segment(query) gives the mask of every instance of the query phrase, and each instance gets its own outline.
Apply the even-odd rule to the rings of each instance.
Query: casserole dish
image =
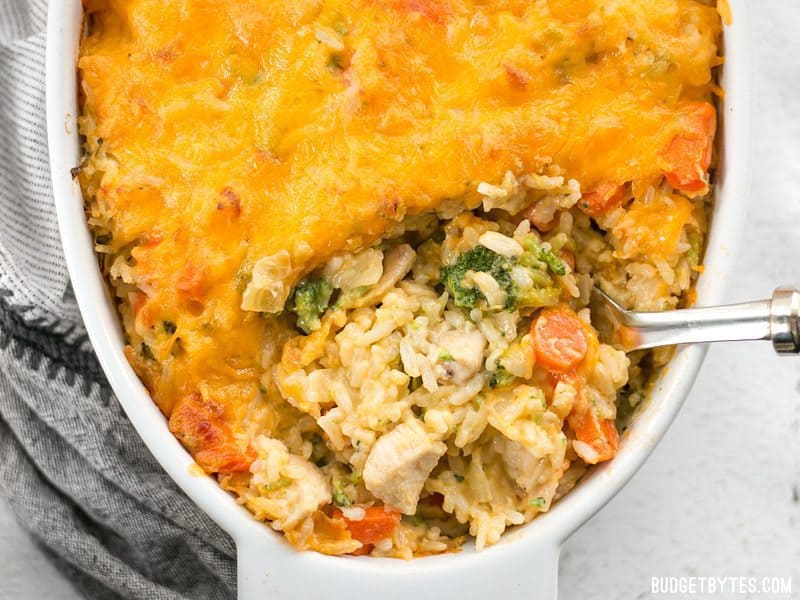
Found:
[[[652,397],[625,435],[630,439],[614,462],[598,469],[542,519],[512,532],[496,547],[479,555],[468,548],[460,554],[431,557],[413,562],[346,560],[297,552],[255,521],[209,478],[195,476],[194,462],[169,432],[165,420],[126,361],[122,351],[124,344],[113,306],[100,273],[85,222],[81,192],[72,181],[70,170],[79,163],[80,151],[75,119],[78,112],[75,67],[82,12],[80,2],[51,7],[48,44],[48,118],[54,191],[67,260],[78,300],[87,320],[87,328],[110,381],[129,416],[151,450],[178,484],[236,540],[239,551],[240,595],[245,598],[267,595],[324,597],[347,592],[356,596],[404,597],[413,594],[470,597],[496,591],[510,597],[552,597],[555,593],[559,543],[616,492],[641,464],[674,417],[700,365],[703,348],[682,348],[663,377],[656,383]],[[737,24],[726,32],[726,54],[730,60],[722,83],[726,89],[722,167],[719,174],[714,222],[706,257],[706,270],[697,287],[698,303],[718,302],[741,221],[744,184],[744,156],[747,106],[741,26],[742,14],[737,12]],[[315,578],[303,577],[313,571]]]

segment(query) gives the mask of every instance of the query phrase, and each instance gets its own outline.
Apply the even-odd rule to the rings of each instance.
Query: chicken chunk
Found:
[[[290,453],[281,441],[261,436],[254,442],[260,458],[253,463],[251,486],[259,491],[259,496],[250,507],[259,519],[269,519],[273,528],[277,530],[288,530],[296,526],[314,513],[319,508],[331,502],[331,491],[327,478],[318,467],[299,456]]]
[[[433,469],[446,451],[446,444],[431,438],[419,421],[409,420],[378,439],[371,451],[364,466],[363,475],[364,483],[369,491],[388,505],[393,506],[405,514],[414,514],[424,484]]]
[[[548,456],[538,457],[521,443],[507,438],[499,434],[494,441],[494,449],[501,455],[505,470],[522,492],[527,493],[546,481],[550,476],[550,461]]]
[[[320,469],[307,461],[302,461],[298,457],[292,456],[294,473],[295,478],[292,482],[286,496],[292,499],[288,513],[283,522],[283,527],[288,528],[292,527],[306,518],[319,508],[331,502],[331,491],[327,480]]]
[[[463,384],[478,372],[484,363],[484,352],[486,345],[486,339],[480,331],[475,329],[467,331],[450,331],[443,334],[440,338],[439,343],[441,350],[443,378],[450,380],[458,384]]]

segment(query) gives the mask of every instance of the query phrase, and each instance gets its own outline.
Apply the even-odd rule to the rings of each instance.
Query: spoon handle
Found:
[[[789,288],[777,288],[774,293],[771,301],[770,320],[771,333],[770,338],[777,353],[781,355],[790,355],[800,353],[800,290]]]
[[[626,314],[621,325],[624,345],[641,349],[667,345],[724,341],[753,340],[771,340],[777,353],[783,355],[795,355],[800,353],[800,290],[789,288],[777,288],[770,300],[723,306],[684,309],[657,313],[631,312]]]

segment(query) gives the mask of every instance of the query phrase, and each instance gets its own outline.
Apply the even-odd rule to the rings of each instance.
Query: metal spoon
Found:
[[[795,355],[800,353],[800,290],[791,288],[779,288],[774,291],[772,299],[724,306],[682,309],[662,312],[637,312],[625,310],[598,287],[594,287],[591,300],[592,321],[602,340],[626,351],[638,350],[662,346],[694,343],[748,340],[771,340],[777,353],[781,355]]]

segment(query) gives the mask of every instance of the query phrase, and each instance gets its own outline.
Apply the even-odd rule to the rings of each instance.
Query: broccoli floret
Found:
[[[538,497],[529,501],[529,505],[538,509],[541,510],[546,506],[546,501],[544,497]]]
[[[462,283],[464,276],[468,271],[489,273],[507,294],[506,309],[512,309],[517,305],[518,291],[511,277],[511,264],[508,259],[479,244],[474,248],[460,255],[454,264],[443,267],[441,274],[441,280],[457,307],[473,309],[479,301],[486,299],[478,288],[465,287]]]
[[[544,267],[557,276],[562,276],[566,274],[566,264],[554,253],[541,245],[532,238],[528,238],[523,244],[524,248],[530,255],[528,259],[532,258],[543,264]]]
[[[528,271],[533,284],[530,288],[520,290],[519,301],[519,306],[526,308],[538,308],[548,306],[553,306],[558,304],[561,293],[559,286],[555,284],[550,275],[544,270],[528,267]]]
[[[265,484],[262,486],[265,491],[270,492],[279,490],[289,486],[292,482],[292,480],[286,477],[282,476],[274,482]]]
[[[335,504],[340,507],[350,507],[353,503],[343,488],[342,482],[335,478],[332,482],[332,497]]]
[[[146,342],[142,342],[140,348],[140,352],[142,357],[148,360],[155,360],[154,355],[150,347]]]
[[[553,252],[540,244],[533,235],[522,242],[526,252],[517,259],[517,264],[527,269],[533,284],[530,288],[519,290],[518,307],[535,308],[554,305],[558,303],[561,292],[560,288],[550,274],[558,276],[565,275],[567,271],[566,264]]]
[[[699,232],[690,232],[688,238],[689,238],[690,248],[687,254],[687,261],[690,267],[695,267],[699,264],[702,247],[702,240]]]
[[[417,514],[412,515],[403,515],[402,518],[403,521],[411,524],[418,527],[426,525],[425,521],[422,517]]]
[[[508,310],[513,310],[519,307],[534,308],[558,304],[561,291],[549,273],[560,276],[567,273],[566,264],[553,252],[540,244],[535,238],[531,237],[522,244],[527,251],[521,256],[511,259],[502,256],[485,247],[480,245],[460,255],[454,264],[444,267],[441,272],[441,280],[453,299],[456,306],[471,309],[486,298],[478,288],[465,287],[462,283],[467,272],[488,272],[508,295],[504,306]],[[511,274],[513,265],[525,267],[530,275],[533,285],[529,288],[521,289],[514,281]]]
[[[501,366],[498,366],[496,370],[491,375],[489,382],[489,387],[493,389],[507,385],[514,380],[514,376]]]
[[[296,314],[298,327],[308,334],[320,327],[320,318],[327,308],[331,298],[333,290],[332,284],[323,278],[304,281],[296,287],[290,310]]]

